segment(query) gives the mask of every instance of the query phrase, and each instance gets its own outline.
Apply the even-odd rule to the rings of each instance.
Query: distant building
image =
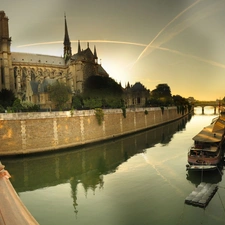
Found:
[[[124,96],[125,102],[127,107],[134,107],[132,106],[144,107],[146,104],[146,102],[150,95],[150,90],[146,89],[140,82],[136,82],[135,84],[130,86],[129,82],[125,88],[124,92]]]
[[[10,48],[11,42],[11,37],[9,37],[8,18],[4,11],[0,11],[0,86],[0,90],[5,89],[12,90],[19,99],[30,102],[34,104],[40,105],[41,109],[54,108],[54,106],[51,101],[48,94],[48,87],[55,82],[58,81],[65,83],[70,87],[72,93],[82,92],[84,83],[87,78],[93,75],[106,76],[110,76],[98,62],[96,47],[94,45],[94,54],[89,47],[89,43],[87,43],[87,47],[85,50],[81,50],[80,42],[78,40],[78,48],[76,54],[72,54],[72,50],[68,31],[66,17],[65,18],[64,43],[64,53],[63,57],[37,54],[11,52]]]

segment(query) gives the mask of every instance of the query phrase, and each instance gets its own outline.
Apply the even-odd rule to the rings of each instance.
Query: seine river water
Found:
[[[225,225],[225,182],[221,171],[191,173],[186,171],[187,157],[188,148],[191,146],[193,137],[216,116],[212,108],[205,109],[205,114],[201,116],[201,109],[195,108],[195,114],[169,124],[136,134],[94,145],[73,149],[63,152],[25,157],[7,158],[2,158],[1,161],[12,176],[11,181],[20,198],[37,221],[42,225],[122,225],[207,225]],[[184,204],[185,199],[201,181],[218,183],[219,187],[218,191],[205,209]]]

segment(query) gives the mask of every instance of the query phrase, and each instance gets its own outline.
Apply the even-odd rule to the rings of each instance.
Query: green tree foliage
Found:
[[[225,97],[224,96],[221,103],[223,104],[221,105],[225,105]]]
[[[0,104],[5,110],[7,107],[11,107],[16,98],[14,94],[11,90],[3,89],[0,92]]]
[[[12,111],[14,112],[18,112],[22,111],[23,105],[22,107],[21,103],[19,99],[16,99],[13,104],[12,107]]]
[[[0,113],[4,113],[5,111],[4,107],[1,105],[0,106]]]
[[[62,110],[66,108],[66,105],[69,100],[70,96],[70,88],[66,85],[57,81],[58,82],[56,82],[50,86],[49,91],[48,91],[51,98],[51,101],[55,103],[56,107],[60,110]]]
[[[177,95],[173,95],[173,99],[174,105],[188,105],[189,103],[187,99],[182,97],[183,96]]]
[[[25,112],[38,112],[40,110],[40,106],[32,103],[30,102],[23,101],[25,102],[21,102],[22,107],[22,111]]]
[[[91,76],[85,81],[84,86],[84,91],[83,95],[86,96],[100,97],[111,96],[122,96],[123,91],[121,86],[113,79],[109,77],[95,76]]]
[[[110,96],[104,99],[103,100],[103,106],[104,106],[112,108],[121,108],[123,105],[123,100],[122,102],[121,98],[117,97],[114,97]]]
[[[148,104],[159,105],[161,105],[168,106],[173,104],[173,101],[170,88],[167,84],[158,84],[156,87],[156,89],[152,90],[150,100],[149,99]]]
[[[152,96],[157,98],[166,97],[172,97],[171,95],[171,91],[169,86],[167,85],[169,84],[159,84],[156,86],[156,90],[155,88],[151,93]]]
[[[83,104],[82,97],[79,95],[75,95],[74,97],[73,95],[72,102],[72,107],[75,109],[82,109]]]
[[[85,98],[87,99],[83,99],[84,108],[89,109],[101,108],[102,106],[102,99],[98,98]]]
[[[84,105],[87,106],[87,102],[93,102],[91,103],[101,104],[101,105],[97,107],[104,107],[117,108],[121,107],[121,102],[123,91],[121,85],[116,82],[116,81],[109,77],[94,76],[90,76],[84,83],[83,100]]]
[[[152,96],[147,100],[146,105],[147,106],[155,107],[163,105],[164,104],[160,101],[161,100]]]
[[[95,111],[95,115],[99,125],[101,125],[104,119],[104,113],[102,109],[100,108],[96,108]]]

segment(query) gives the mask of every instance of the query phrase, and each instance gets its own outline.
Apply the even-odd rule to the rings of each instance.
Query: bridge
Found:
[[[209,106],[215,107],[214,108],[214,114],[216,114],[216,110],[218,107],[218,111],[220,110],[220,106],[222,106],[222,101],[218,100],[214,101],[197,101],[193,102],[194,107],[202,107],[202,114],[204,114],[204,107]]]

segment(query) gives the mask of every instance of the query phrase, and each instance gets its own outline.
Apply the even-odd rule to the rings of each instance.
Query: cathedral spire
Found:
[[[82,52],[81,51],[80,40],[78,40],[78,53]]]
[[[99,62],[98,61],[98,58],[96,48],[96,46],[94,46],[94,53],[95,63]]]
[[[64,14],[65,22],[65,27],[64,42],[64,58],[66,61],[71,57],[72,53],[71,49],[71,45],[69,37],[67,25],[66,14]]]

